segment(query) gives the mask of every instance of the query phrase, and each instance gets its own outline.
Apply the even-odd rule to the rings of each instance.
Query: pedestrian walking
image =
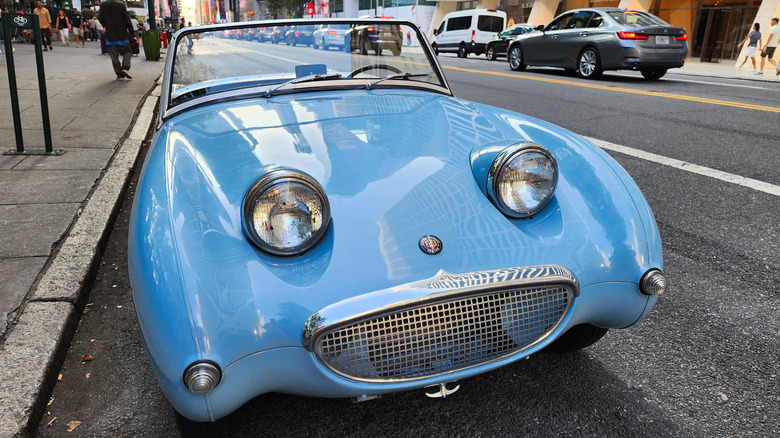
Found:
[[[740,42],[739,47],[740,47],[749,41],[748,46],[748,51],[742,63],[739,68],[740,69],[744,66],[748,59],[751,59],[754,71],[756,68],[756,61],[755,56],[758,46],[762,45],[762,40],[760,30],[760,23],[755,23],[753,28],[746,37]]]
[[[36,4],[36,7],[33,12],[39,17],[39,26],[42,39],[43,51],[47,51],[47,45],[49,50],[53,50],[51,43],[51,25],[52,27],[51,17],[48,10],[43,7],[43,2],[39,0]]]
[[[105,29],[105,37],[114,70],[116,74],[117,80],[132,79],[130,72],[132,54],[129,44],[129,40],[134,34],[134,29],[127,10],[123,2],[116,0],[107,0],[102,2],[98,15],[98,19]],[[119,58],[121,54],[122,58],[121,65]]]
[[[83,30],[84,25],[81,13],[74,7],[72,10],[71,23],[73,32],[77,48],[81,43],[81,47],[85,47],[85,43],[84,28]]]
[[[70,20],[68,18],[65,14],[64,10],[60,9],[57,16],[55,26],[58,30],[63,46],[69,46],[69,31],[71,28]]]
[[[89,37],[90,41],[94,41],[98,39],[97,31],[95,23],[97,21],[95,17],[91,17],[87,22],[87,23],[89,30]]]
[[[775,68],[776,75],[780,75],[780,67],[778,67],[778,63],[773,59],[774,54],[780,40],[780,24],[779,26],[780,19],[776,17],[771,19],[771,26],[767,38],[767,42],[764,46],[761,53],[761,58],[760,69],[757,75],[763,75],[763,71],[767,57],[769,61]]]

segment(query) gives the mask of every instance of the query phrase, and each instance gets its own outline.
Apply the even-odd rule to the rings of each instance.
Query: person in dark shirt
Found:
[[[98,15],[98,19],[104,28],[106,41],[114,70],[118,80],[133,79],[129,72],[131,64],[132,53],[129,43],[129,39],[134,36],[134,31],[129,14],[124,4],[117,0],[106,0],[101,3]],[[121,65],[119,59],[120,54],[122,57]]]
[[[81,47],[85,47],[85,41],[82,15],[75,6],[72,10],[71,21],[72,31],[78,48],[81,43]]]

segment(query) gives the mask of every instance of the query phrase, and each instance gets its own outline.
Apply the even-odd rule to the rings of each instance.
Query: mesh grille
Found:
[[[553,330],[564,316],[570,304],[572,295],[567,287],[551,286],[503,291],[426,303],[387,315],[375,316],[326,333],[318,337],[316,351],[320,360],[331,369],[350,378],[375,381],[417,379],[465,368],[513,354],[526,348]]]

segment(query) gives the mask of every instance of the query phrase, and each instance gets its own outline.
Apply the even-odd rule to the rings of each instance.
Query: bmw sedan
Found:
[[[672,26],[655,16],[646,12],[613,8],[590,8],[573,10],[563,13],[546,26],[538,26],[539,32],[522,35],[511,42],[507,51],[510,69],[522,71],[528,66],[541,66],[560,67],[586,78],[597,78],[606,70],[638,70],[647,80],[656,80],[664,76],[668,69],[682,67],[688,50],[686,29]]]

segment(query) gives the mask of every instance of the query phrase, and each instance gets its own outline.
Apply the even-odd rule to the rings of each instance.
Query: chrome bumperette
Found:
[[[330,370],[352,380],[375,382],[406,381],[426,378],[469,368],[522,353],[548,337],[563,321],[578,293],[578,284],[571,272],[561,266],[536,266],[452,274],[441,271],[433,278],[357,297],[322,309],[307,320],[303,335],[304,346],[315,354],[319,361]]]

